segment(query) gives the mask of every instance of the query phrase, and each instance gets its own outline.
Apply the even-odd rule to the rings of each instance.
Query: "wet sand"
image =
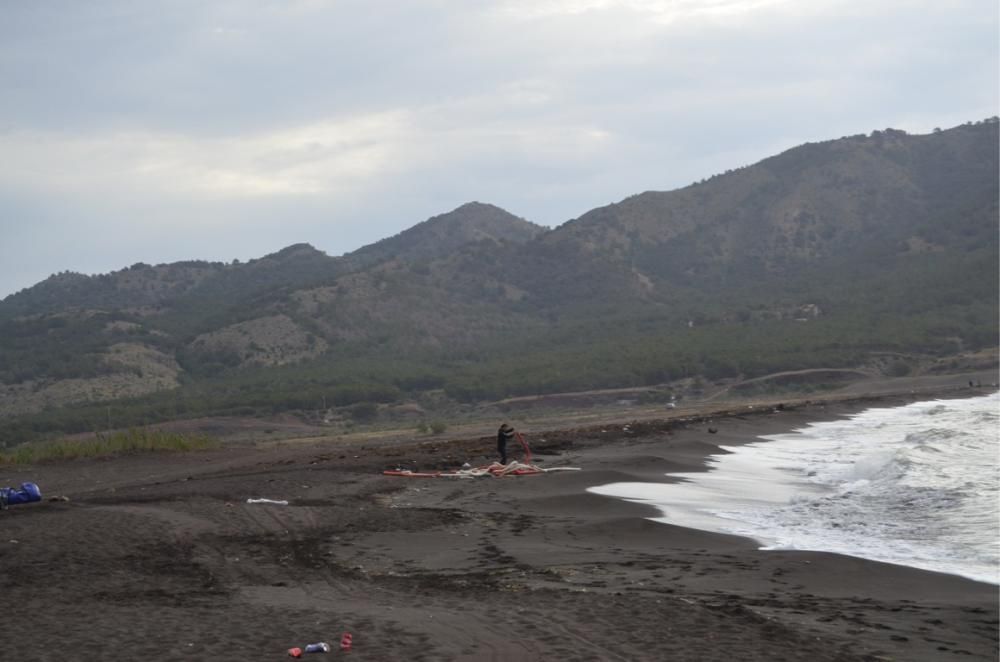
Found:
[[[351,443],[338,440],[266,448],[232,447],[202,453],[145,455],[0,469],[0,485],[36,481],[46,496],[65,495],[70,500],[18,506],[0,514],[0,584],[7,614],[0,631],[0,659],[23,660],[281,660],[289,647],[353,635],[352,660],[993,660],[997,659],[998,587],[952,576],[824,553],[757,550],[754,541],[650,522],[654,509],[586,492],[587,487],[618,481],[668,480],[665,472],[701,470],[710,451],[860,410],[912,401],[914,395],[886,394],[836,400],[790,403],[783,409],[730,405],[669,412],[670,418],[557,430],[524,429],[541,467],[574,466],[582,471],[497,479],[403,478],[382,476],[384,468],[445,469],[492,460],[493,437]],[[252,497],[289,500],[288,506],[246,503]]]

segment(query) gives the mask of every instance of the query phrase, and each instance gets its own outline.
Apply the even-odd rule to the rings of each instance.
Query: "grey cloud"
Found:
[[[7,4],[0,27],[0,148],[7,157],[0,174],[0,296],[60,270],[109,271],[136,261],[250,258],[302,240],[337,255],[473,199],[491,202],[551,226],[641,190],[674,188],[799,144],[892,126],[920,132],[998,113],[998,10],[994,3],[886,0],[753,3],[753,12],[673,16],[702,5],[666,0],[406,3],[297,1],[63,2]]]

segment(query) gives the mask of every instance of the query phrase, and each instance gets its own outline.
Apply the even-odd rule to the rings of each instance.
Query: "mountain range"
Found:
[[[936,360],[997,345],[998,255],[998,120],[991,118],[922,136],[890,129],[802,146],[678,190],[645,192],[586,213],[550,231],[489,204],[472,202],[354,252],[334,257],[300,243],[243,264],[194,261],[155,265],[138,264],[98,277],[62,272],[0,301],[0,428],[17,440],[86,428],[98,407],[113,402],[137,423],[199,414],[258,413],[303,408],[321,400],[344,405],[401,399],[433,390],[464,401],[557,391],[666,383],[682,379],[750,378],[781,370],[847,366],[883,370],[920,370]]]

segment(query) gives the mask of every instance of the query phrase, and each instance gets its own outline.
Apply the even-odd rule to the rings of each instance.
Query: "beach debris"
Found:
[[[317,642],[319,643],[308,644],[303,648],[295,647],[288,649],[288,656],[295,658],[301,658],[302,654],[317,653],[327,653],[331,651],[331,646],[324,642]]]
[[[42,497],[39,487],[35,483],[27,482],[21,484],[20,488],[6,487],[0,487],[0,510],[6,510],[9,506],[41,501]]]
[[[353,645],[353,638],[351,633],[346,632],[341,636],[340,647],[341,651],[347,652],[351,650]]]
[[[290,503],[286,500],[276,500],[265,498],[248,498],[245,503],[252,504],[262,504],[283,505],[287,505]]]
[[[48,498],[48,502],[68,502],[70,501],[69,497],[61,495],[56,495],[58,496],[53,496]]]
[[[383,475],[392,476],[430,478],[444,477],[463,478],[475,478],[489,476],[496,477],[532,475],[562,471],[579,471],[581,468],[571,467],[560,467],[542,468],[532,464],[528,464],[512,461],[505,465],[495,461],[489,465],[478,467],[464,468],[451,471],[442,471],[422,472],[399,468],[392,470],[383,471]]]
[[[710,428],[709,426],[708,431],[711,434],[715,434],[718,432],[717,428],[711,427]]]
[[[468,462],[464,463],[460,469],[449,471],[442,471],[420,472],[402,468],[398,465],[394,470],[383,471],[384,475],[395,476],[428,478],[445,477],[470,478],[487,476],[500,477],[507,476],[534,475],[556,471],[578,471],[580,468],[566,467],[541,468],[532,463],[532,456],[530,448],[522,435],[505,424],[500,429],[498,440],[499,448],[504,461],[500,462],[494,462],[488,465],[479,467],[471,467]],[[505,438],[506,434],[514,434],[524,450],[524,462],[513,461],[505,462],[507,456],[504,450],[506,443]],[[625,429],[630,429],[627,424]],[[410,462],[415,465],[415,461]]]

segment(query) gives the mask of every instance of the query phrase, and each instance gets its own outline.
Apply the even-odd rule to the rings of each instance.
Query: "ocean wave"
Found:
[[[665,485],[650,502],[662,504],[670,522],[756,538],[767,548],[823,550],[961,575],[1000,584],[1000,526],[1000,461],[1000,432],[996,424],[1000,394],[969,399],[918,403],[893,409],[869,410],[846,420],[811,425],[800,433],[770,436],[766,442],[733,448],[731,453],[717,458],[708,474],[693,474],[684,488],[685,508],[674,509],[670,490],[676,486]],[[782,498],[762,498],[762,489]],[[612,485],[601,492],[614,493]]]

